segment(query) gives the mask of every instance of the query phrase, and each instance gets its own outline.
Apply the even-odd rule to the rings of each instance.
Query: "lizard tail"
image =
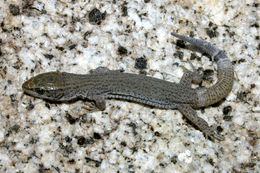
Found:
[[[181,35],[174,33],[172,33],[172,35],[180,39],[188,42],[211,56],[217,64],[217,68],[218,68],[217,72],[218,80],[216,84],[209,88],[200,88],[196,89],[198,100],[198,101],[195,106],[196,107],[205,107],[213,104],[221,100],[227,96],[230,92],[232,89],[234,78],[234,72],[231,61],[229,60],[224,51],[221,50],[214,46],[210,43],[202,40],[193,38],[186,36]]]

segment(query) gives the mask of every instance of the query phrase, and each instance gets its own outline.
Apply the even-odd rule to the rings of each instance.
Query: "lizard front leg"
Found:
[[[85,109],[92,112],[94,111],[101,110],[99,111],[104,111],[106,108],[106,102],[103,96],[101,95],[88,93],[86,97],[86,95],[82,96],[84,95],[80,96],[85,99],[86,98],[90,101],[92,102],[89,102],[85,103],[84,109]]]

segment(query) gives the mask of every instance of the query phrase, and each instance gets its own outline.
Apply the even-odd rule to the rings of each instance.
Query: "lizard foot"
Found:
[[[224,136],[217,133],[217,125],[214,125],[210,126],[207,128],[203,130],[203,132],[206,138],[209,138],[213,140],[213,142],[215,138],[216,139],[220,141],[224,140]]]
[[[94,102],[85,102],[83,107],[82,105],[82,108],[86,110],[90,113],[92,112],[96,112],[99,111],[99,110]]]

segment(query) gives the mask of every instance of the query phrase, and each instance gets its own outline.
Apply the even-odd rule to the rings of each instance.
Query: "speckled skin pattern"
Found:
[[[232,88],[234,76],[232,65],[225,53],[208,42],[174,33],[171,35],[188,42],[205,52],[214,58],[218,66],[218,82],[210,88],[199,88],[195,89],[191,88],[192,82],[201,82],[201,76],[196,72],[186,71],[183,76],[179,84],[169,82],[148,76],[125,73],[118,71],[110,70],[104,67],[100,67],[90,72],[90,74],[83,75],[61,72],[52,72],[40,74],[25,82],[22,87],[25,92],[26,93],[32,96],[53,101],[69,101],[77,99],[86,99],[94,101],[97,108],[101,110],[105,110],[105,99],[107,98],[122,99],[141,103],[161,108],[177,109],[188,119],[194,124],[204,133],[207,138],[222,140],[225,138],[216,132],[215,127],[211,126],[203,119],[199,117],[194,109],[211,105],[219,101],[228,95]]]

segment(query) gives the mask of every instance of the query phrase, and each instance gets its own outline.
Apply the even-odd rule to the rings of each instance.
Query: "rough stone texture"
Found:
[[[260,93],[259,24],[257,20],[259,4],[252,0],[244,1],[173,1],[84,1],[36,1],[0,1],[0,172],[118,172],[203,172],[259,172],[260,163],[259,159]],[[209,86],[215,82],[216,76],[216,70],[209,59],[199,53],[195,53],[198,58],[192,58],[195,54],[188,50],[176,48],[176,39],[171,36],[172,31],[185,35],[189,35],[209,41],[225,51],[233,62],[236,75],[236,80],[232,91],[226,100],[202,111],[198,110],[198,114],[212,124],[217,123],[222,127],[226,140],[219,142],[213,142],[204,138],[201,132],[197,130],[186,121],[177,110],[169,110],[155,109],[134,103],[112,100],[107,101],[107,109],[102,112],[89,112],[81,107],[85,105],[80,101],[73,104],[58,104],[50,103],[24,95],[21,89],[22,83],[29,77],[44,72],[57,70],[76,73],[85,73],[99,66],[103,66],[113,69],[122,69],[128,72],[139,73],[135,66],[136,58],[145,57],[147,61],[147,67],[145,71],[148,75],[175,82],[179,81],[183,73],[179,65],[190,66],[186,61],[190,61],[195,67],[205,70],[214,70],[213,80],[205,80],[202,85]],[[98,25],[89,22],[88,15],[95,7],[102,13],[107,12],[103,21]],[[122,56],[117,52],[120,45],[126,49],[127,53]],[[226,115],[222,112],[225,107],[231,107],[231,111]],[[177,51],[183,52],[183,57],[175,56]]]

